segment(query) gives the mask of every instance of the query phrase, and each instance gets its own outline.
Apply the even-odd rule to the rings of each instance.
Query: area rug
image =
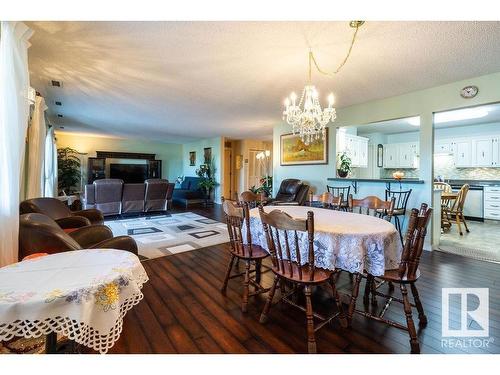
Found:
[[[105,224],[109,226],[115,236],[124,235],[132,236],[136,240],[141,258],[151,259],[197,249],[222,243],[228,242],[229,238],[226,224],[214,220],[191,212],[161,215],[124,219],[106,220]]]

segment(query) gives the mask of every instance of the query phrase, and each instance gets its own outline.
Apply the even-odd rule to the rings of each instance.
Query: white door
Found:
[[[454,142],[453,146],[454,150],[454,154],[455,164],[456,167],[471,167],[471,141],[467,140],[462,140],[460,141]]]
[[[492,138],[481,138],[473,140],[474,158],[474,166],[481,167],[492,167]]]
[[[385,145],[384,146],[384,167],[387,168],[396,168],[397,166],[397,155],[398,149],[396,144],[387,144]]]
[[[500,145],[499,138],[493,138],[492,141],[492,166],[495,167],[499,167],[500,165]]]
[[[400,143],[397,148],[398,148],[398,152],[399,158],[398,163],[398,167],[403,168],[409,168],[412,166],[411,147],[410,143]]]
[[[249,150],[248,171],[248,183],[245,189],[247,190],[253,186],[258,187],[260,186],[260,180],[264,175],[263,166],[255,156],[264,150],[257,150],[251,149]]]

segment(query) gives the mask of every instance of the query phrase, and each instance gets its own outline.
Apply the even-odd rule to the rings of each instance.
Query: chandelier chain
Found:
[[[355,30],[351,42],[350,46],[346,55],[343,61],[339,65],[335,71],[331,73],[325,71],[320,68],[311,49],[309,52],[309,81],[311,81],[312,65],[313,63],[316,68],[318,72],[324,75],[332,77],[336,74],[338,74],[348,60],[350,56],[354,46],[359,28],[363,23],[354,25]]]

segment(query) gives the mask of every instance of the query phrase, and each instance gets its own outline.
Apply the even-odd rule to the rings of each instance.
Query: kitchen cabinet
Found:
[[[470,167],[474,165],[472,165],[471,144],[471,140],[456,140],[452,145],[454,155],[455,167]]]
[[[383,145],[384,149],[384,168],[405,168],[409,169],[414,168],[418,168],[419,162],[419,142],[406,142],[404,143],[399,143],[387,144]]]
[[[476,138],[472,140],[473,152],[474,160],[473,165],[477,167],[491,167],[493,162],[493,140],[490,136],[486,138]]]
[[[486,186],[484,189],[484,218],[487,219],[500,220],[500,187],[490,186]]]
[[[492,139],[492,166],[495,167],[499,167],[500,165],[500,146],[499,137],[496,137]]]
[[[368,138],[356,136],[357,135],[346,134],[342,132],[337,132],[337,153],[346,153],[351,159],[352,167],[367,168],[368,166]]]

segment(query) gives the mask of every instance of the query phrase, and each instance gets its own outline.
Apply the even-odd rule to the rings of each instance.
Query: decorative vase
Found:
[[[347,171],[343,171],[339,169],[337,171],[339,177],[344,178],[346,178],[347,177],[349,172]]]

